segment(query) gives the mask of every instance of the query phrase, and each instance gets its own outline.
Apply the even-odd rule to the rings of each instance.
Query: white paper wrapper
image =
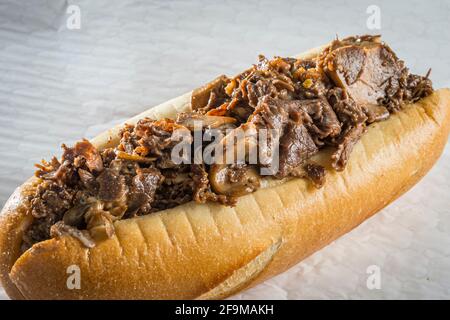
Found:
[[[259,54],[288,56],[328,42],[336,33],[342,36],[353,34],[380,33],[414,72],[424,74],[430,66],[435,87],[450,87],[449,28],[449,1],[377,1],[381,20],[380,30],[369,30],[367,24],[369,4],[347,1],[320,2],[316,1],[286,1],[282,3],[271,1],[169,1],[56,1],[1,1],[0,10],[0,207],[18,185],[33,173],[33,164],[54,154],[62,142],[71,143],[82,137],[89,138],[147,108],[188,91],[220,74],[234,74],[255,62]],[[403,197],[358,228],[285,273],[234,297],[238,299],[303,299],[450,298],[450,292],[450,153],[448,146],[443,156],[427,177]],[[81,13],[81,29],[67,29],[67,7],[76,3]],[[381,271],[381,288],[369,290],[367,269],[374,265]]]

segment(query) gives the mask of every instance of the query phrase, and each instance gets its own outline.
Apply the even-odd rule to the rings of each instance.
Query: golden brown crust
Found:
[[[27,227],[30,220],[27,216],[26,197],[34,188],[35,184],[35,179],[31,178],[21,186],[17,188],[7,201],[0,215],[0,279],[2,284],[11,299],[23,299],[23,297],[9,277],[9,273],[13,264],[21,254],[21,249],[20,249],[23,230]]]
[[[44,299],[168,299],[221,298],[267,279],[285,270],[358,225],[406,191],[427,172],[442,152],[450,129],[450,89],[443,89],[391,116],[387,121],[373,124],[355,147],[346,170],[339,173],[330,170],[325,186],[319,190],[312,188],[302,179],[296,179],[269,187],[240,198],[236,207],[230,208],[211,203],[203,204],[190,203],[151,215],[115,222],[116,234],[113,238],[100,243],[93,249],[84,248],[78,241],[68,237],[48,240],[37,244],[18,258],[18,245],[25,215],[20,208],[21,200],[10,199],[3,212],[0,235],[0,270],[2,282],[11,298]],[[81,269],[81,289],[69,290],[66,285],[68,267],[75,264]],[[329,149],[319,153],[315,160],[329,168]],[[184,99],[172,101],[172,112],[186,107]],[[95,141],[98,147],[104,145],[108,139],[101,135]],[[30,187],[23,186],[16,194],[20,196]],[[152,112],[164,112],[159,108]]]

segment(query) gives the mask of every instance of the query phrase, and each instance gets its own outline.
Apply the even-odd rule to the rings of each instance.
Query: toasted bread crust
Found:
[[[328,171],[326,186],[319,190],[312,188],[303,179],[294,179],[281,184],[272,185],[240,198],[236,207],[231,208],[212,203],[202,204],[190,203],[149,215],[115,222],[116,235],[91,249],[85,248],[75,239],[68,237],[55,238],[37,244],[20,256],[21,231],[27,226],[26,207],[23,196],[33,188],[33,178],[16,191],[3,210],[0,222],[0,278],[10,298],[43,299],[165,299],[222,298],[260,282],[284,271],[358,225],[409,189],[428,171],[441,154],[450,130],[450,89],[443,89],[393,115],[386,121],[373,124],[355,147],[345,172]],[[189,95],[185,95],[135,118],[130,123],[143,116],[168,117],[187,108]],[[72,290],[67,288],[67,267],[77,265],[81,272],[81,288]],[[94,144],[101,148],[113,143],[117,136],[117,127],[94,139]],[[314,158],[329,169],[330,150],[323,150]],[[308,55],[321,51],[317,49]]]

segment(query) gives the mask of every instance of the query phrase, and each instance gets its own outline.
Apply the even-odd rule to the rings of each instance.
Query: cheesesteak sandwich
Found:
[[[362,36],[333,41],[328,45],[292,58],[275,57],[270,61],[261,55],[256,65],[231,78],[222,75],[201,88],[149,110],[91,140],[82,140],[70,147],[63,145],[63,157],[41,162],[35,175],[15,191],[3,209],[0,222],[0,277],[8,295],[15,299],[210,299],[223,298],[279,274],[358,225],[405,192],[427,172],[439,157],[447,140],[450,127],[450,89],[433,90],[429,75],[419,76],[411,73],[379,36]],[[79,270],[80,279],[77,288],[68,285],[70,270]]]

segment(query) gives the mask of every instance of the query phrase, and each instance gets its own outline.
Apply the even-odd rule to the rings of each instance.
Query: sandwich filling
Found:
[[[38,184],[34,193],[27,199],[32,222],[23,235],[22,249],[26,250],[36,243],[66,234],[75,237],[87,247],[94,247],[96,242],[114,236],[114,221],[153,213],[194,200],[199,203],[216,202],[222,205],[234,206],[240,196],[253,192],[260,187],[262,177],[261,170],[265,168],[269,179],[296,177],[308,179],[318,189],[326,182],[326,169],[312,161],[311,157],[325,147],[332,148],[331,162],[334,170],[343,171],[354,147],[370,124],[387,119],[393,113],[402,109],[403,105],[414,102],[432,93],[432,84],[428,77],[411,74],[404,64],[378,36],[362,36],[333,41],[316,59],[275,58],[270,61],[261,55],[257,64],[232,78],[221,76],[201,88],[194,90],[191,99],[191,112],[178,114],[176,119],[142,119],[135,125],[125,125],[120,132],[119,146],[99,151],[88,140],[83,140],[70,147],[64,145],[61,159],[54,158],[37,165]],[[235,136],[237,132],[245,132],[243,161],[219,162],[199,161],[197,155],[208,148],[208,143],[190,146],[183,162],[173,159],[174,151],[182,141],[195,139],[196,135],[206,136],[213,131],[218,133],[215,137],[216,147],[237,152]],[[256,149],[262,157],[251,162],[249,152]],[[255,137],[263,132],[270,143],[263,143]],[[276,145],[277,157],[272,156]]]

